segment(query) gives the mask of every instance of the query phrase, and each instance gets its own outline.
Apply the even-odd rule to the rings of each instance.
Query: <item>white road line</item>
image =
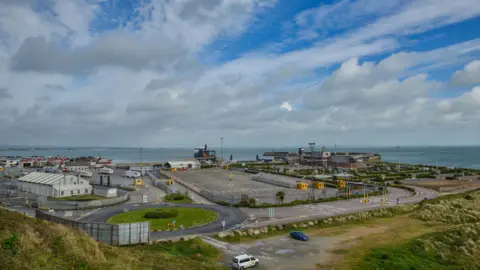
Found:
[[[99,208],[97,209],[96,209],[83,215],[84,216],[81,216],[75,219],[75,221],[77,221],[82,218],[90,215],[99,210],[101,209]]]

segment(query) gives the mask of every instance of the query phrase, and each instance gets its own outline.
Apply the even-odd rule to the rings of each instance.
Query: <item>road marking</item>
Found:
[[[94,213],[99,210],[101,209],[99,208],[97,209],[96,209],[83,215],[84,216],[81,216],[75,219],[75,221],[77,221],[82,218],[90,215]]]

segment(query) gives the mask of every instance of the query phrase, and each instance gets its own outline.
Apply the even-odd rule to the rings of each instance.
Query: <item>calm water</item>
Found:
[[[376,152],[381,154],[384,161],[420,164],[434,164],[436,163],[440,166],[463,167],[468,168],[480,168],[480,146],[466,146],[464,147],[378,147],[362,148],[358,147],[352,148],[328,148],[329,151],[346,152]],[[140,158],[140,153],[139,149],[125,148],[86,148],[70,150],[63,148],[43,150],[0,151],[0,156],[100,156],[112,159],[116,162],[139,162]],[[143,162],[160,161],[179,160],[193,157],[193,149],[179,148],[143,148],[142,158]],[[223,156],[227,159],[231,153],[234,160],[254,160],[257,154],[261,157],[264,152],[268,151],[272,151],[272,148],[223,148]],[[275,151],[296,151],[296,148],[275,148]],[[220,156],[220,149],[211,148],[217,151],[217,156]]]

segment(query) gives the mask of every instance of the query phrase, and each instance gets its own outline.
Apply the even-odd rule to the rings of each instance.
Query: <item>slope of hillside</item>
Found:
[[[392,219],[392,222],[397,221],[398,228],[375,234],[357,240],[349,246],[335,250],[335,254],[341,254],[336,263],[318,268],[325,269],[439,269],[480,269],[480,191],[475,191],[465,194],[460,194],[442,197],[422,202],[419,209],[408,215]]]
[[[161,244],[126,247],[113,247],[96,242],[83,232],[60,225],[27,217],[18,213],[0,210],[0,269],[131,269],[166,269],[170,270],[179,269],[224,269],[213,261],[221,255],[218,250],[198,239],[191,240],[174,244]]]

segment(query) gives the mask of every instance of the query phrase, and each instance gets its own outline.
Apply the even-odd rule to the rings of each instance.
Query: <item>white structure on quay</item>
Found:
[[[188,168],[189,169],[196,169],[201,167],[200,162],[196,161],[167,161],[169,162],[165,163],[165,167],[173,169],[173,168],[178,169]]]
[[[92,194],[92,187],[89,183],[89,181],[73,175],[67,175],[35,172],[29,174],[18,179],[18,185],[19,189],[25,192],[46,196],[57,197],[57,198],[77,195]]]

